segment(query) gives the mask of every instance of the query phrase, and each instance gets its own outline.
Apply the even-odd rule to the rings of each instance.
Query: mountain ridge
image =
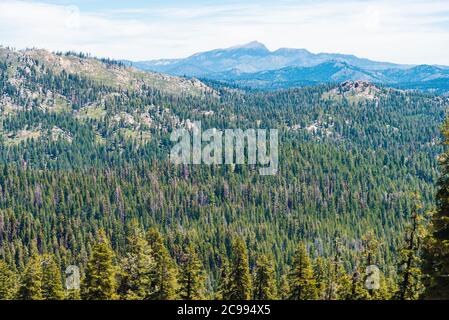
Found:
[[[313,53],[303,48],[292,48],[284,47],[271,51],[262,43],[257,41],[253,41],[245,44],[195,53],[185,58],[177,59],[161,59],[142,61],[138,61],[122,60],[127,62],[132,63],[139,68],[145,68],[149,70],[153,67],[155,71],[168,71],[172,66],[181,65],[188,63],[192,63],[194,59],[201,57],[202,59],[216,55],[222,56],[230,52],[239,52],[240,56],[245,56],[249,51],[262,56],[278,57],[276,58],[284,57],[288,60],[281,62],[281,67],[292,66],[310,66],[317,65],[323,62],[331,60],[344,61],[352,64],[356,66],[362,66],[367,67],[371,70],[385,69],[393,67],[400,68],[407,68],[415,65],[409,65],[386,62],[376,61],[364,58],[360,58],[352,54],[330,53],[323,52]],[[265,67],[260,67],[258,71],[271,69],[274,70],[278,67]],[[164,66],[163,70],[158,70],[158,66]],[[226,70],[226,66],[222,66]]]
[[[272,51],[268,50],[264,44],[257,41],[249,43],[222,49],[218,49],[197,53],[183,59],[164,59],[134,62],[128,61],[123,62],[142,70],[167,73],[172,75],[194,77],[230,82],[249,87],[262,89],[295,87],[305,83],[319,84],[323,83],[342,82],[348,80],[362,80],[384,84],[405,86],[409,83],[415,84],[423,82],[428,82],[417,87],[427,87],[426,91],[446,92],[449,84],[449,67],[436,65],[411,65],[377,61],[359,57],[350,54],[328,53],[312,53],[306,49],[282,48]]]

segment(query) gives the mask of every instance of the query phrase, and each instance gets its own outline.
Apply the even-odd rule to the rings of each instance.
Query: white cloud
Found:
[[[269,48],[288,47],[306,48],[314,52],[335,52],[350,53],[369,58],[404,63],[449,64],[449,2],[417,0],[383,1],[379,0],[363,1],[346,0],[340,1],[288,1],[259,5],[253,3],[221,4],[205,6],[191,5],[185,8],[165,6],[145,8],[104,9],[86,12],[71,6],[54,5],[36,1],[0,0],[0,44],[21,48],[35,46],[53,50],[74,50],[88,52],[96,55],[137,60],[167,57],[181,57],[200,51],[257,40],[266,43]]]

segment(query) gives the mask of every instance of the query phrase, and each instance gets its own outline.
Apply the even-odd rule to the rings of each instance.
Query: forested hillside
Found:
[[[388,281],[396,281],[400,247],[413,217],[413,193],[420,193],[424,211],[432,207],[438,173],[437,156],[441,152],[439,128],[449,104],[448,98],[375,86],[365,82],[346,82],[336,86],[326,85],[270,92],[256,92],[188,79],[138,71],[113,61],[93,59],[81,54],[53,54],[40,50],[16,51],[0,47],[0,263],[13,274],[22,274],[19,291],[22,298],[31,298],[24,280],[41,258],[55,269],[63,270],[69,265],[79,265],[87,288],[93,255],[100,253],[123,270],[117,292],[101,297],[89,291],[81,292],[85,298],[200,298],[179,290],[154,296],[126,295],[131,285],[128,276],[135,268],[127,257],[133,252],[139,257],[145,242],[152,247],[151,265],[170,265],[167,279],[183,287],[183,273],[204,270],[202,295],[211,298],[288,298],[280,293],[289,291],[292,298],[325,298],[325,286],[307,296],[297,296],[285,286],[295,284],[294,274],[287,281],[288,267],[304,263],[317,278],[319,267],[333,260],[345,278],[369,262],[378,265]],[[169,162],[170,133],[174,128],[185,127],[193,120],[201,120],[203,128],[276,128],[280,130],[279,172],[274,176],[260,176],[256,167],[248,166],[175,166]],[[255,283],[268,271],[277,292],[254,290],[233,295],[233,276],[222,277],[242,259]],[[374,242],[377,250],[369,251]]]

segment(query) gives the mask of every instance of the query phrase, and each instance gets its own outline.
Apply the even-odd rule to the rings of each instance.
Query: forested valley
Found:
[[[448,274],[447,221],[447,164],[445,146],[449,132],[444,123],[449,98],[428,93],[398,90],[362,82],[351,82],[275,91],[255,91],[195,80],[141,72],[116,62],[73,53],[50,53],[40,50],[16,51],[0,47],[0,299],[324,299],[417,299],[423,296],[447,297],[449,286],[441,275]],[[175,165],[170,162],[170,132],[175,128],[186,127],[195,120],[201,121],[204,128],[277,128],[280,133],[278,174],[262,177],[254,165]],[[80,268],[81,284],[80,290],[64,290],[65,269],[72,264]],[[380,269],[380,288],[367,289],[367,267],[373,265]],[[444,264],[434,261],[433,256],[446,257]]]

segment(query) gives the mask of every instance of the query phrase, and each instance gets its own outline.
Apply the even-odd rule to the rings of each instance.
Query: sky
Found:
[[[100,57],[108,57],[116,59],[145,60],[164,58],[181,58],[199,52],[242,44],[256,40],[262,42],[272,51],[281,47],[304,48],[312,52],[346,53],[374,60],[408,64],[434,64],[449,65],[449,0],[286,0],[266,1],[242,0],[238,1],[174,0],[58,0],[0,0],[0,45],[12,47],[19,49],[34,47],[57,51],[81,51]]]

